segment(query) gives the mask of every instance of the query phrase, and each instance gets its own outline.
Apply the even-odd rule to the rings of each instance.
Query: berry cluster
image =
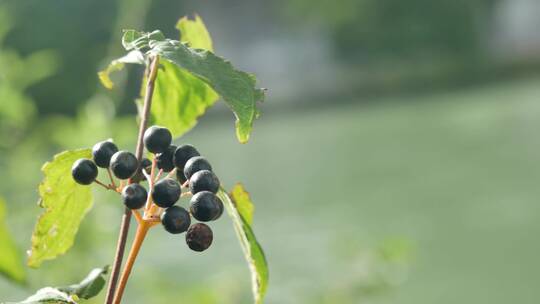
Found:
[[[179,234],[187,231],[185,238],[189,248],[195,251],[204,251],[212,244],[213,234],[209,226],[203,223],[191,224],[191,217],[201,222],[209,222],[217,219],[223,214],[223,204],[216,194],[220,186],[220,181],[213,172],[210,164],[193,146],[188,144],[179,146],[171,145],[172,137],[168,129],[157,126],[151,126],[145,131],[143,141],[147,150],[154,155],[153,160],[145,158],[139,163],[135,155],[127,151],[119,151],[116,145],[110,141],[103,141],[93,146],[93,159],[79,159],[72,166],[72,176],[76,182],[83,185],[88,185],[95,182],[107,188],[121,193],[122,201],[127,208],[135,210],[145,207],[144,219],[160,221],[165,230],[173,234]],[[106,185],[96,180],[98,173],[98,167],[107,169],[111,177],[111,185]],[[175,205],[181,197],[192,195],[190,202],[189,212],[181,206]],[[117,188],[111,174],[121,180],[129,180],[126,184],[122,183]],[[148,192],[139,182],[148,181],[149,187]],[[162,173],[168,173],[165,177],[161,178]],[[185,193],[181,193],[184,186]]]

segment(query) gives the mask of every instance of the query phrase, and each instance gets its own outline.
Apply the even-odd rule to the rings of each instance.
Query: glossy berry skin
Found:
[[[146,189],[142,186],[138,184],[130,184],[123,189],[122,194],[122,198],[123,202],[127,208],[132,209],[139,209],[145,205],[147,198],[147,193]]]
[[[193,157],[200,156],[200,153],[191,145],[187,144],[179,146],[176,150],[173,158],[174,164],[177,169],[177,177],[179,181],[183,184],[187,179],[184,174],[184,169],[185,165],[189,159]]]
[[[193,217],[198,220],[204,222],[210,221],[218,219],[221,215],[223,211],[223,204],[219,198],[213,193],[208,191],[203,191],[196,194],[191,198],[190,203],[190,211]]]
[[[184,174],[187,179],[190,179],[193,174],[199,171],[203,170],[207,170],[212,171],[212,168],[210,164],[204,157],[198,156],[197,157],[193,157],[189,159],[184,168]]]
[[[160,207],[164,208],[168,208],[172,206],[177,202],[180,197],[181,193],[181,188],[178,182],[171,178],[166,178],[159,181],[155,184],[152,192],[152,196],[154,203]]]
[[[213,239],[213,235],[212,231],[209,226],[203,223],[197,223],[189,227],[186,234],[186,242],[189,248],[197,252],[201,252],[209,248],[212,243]]]
[[[212,171],[206,170],[202,170],[193,174],[190,179],[189,183],[190,191],[194,194],[203,191],[207,191],[211,192],[215,194],[219,190],[220,182],[216,175]]]
[[[185,232],[188,228],[190,226],[191,220],[189,213],[184,208],[177,206],[171,206],[173,207],[167,208],[161,217],[161,222],[165,230],[173,234],[177,234]]]
[[[117,146],[113,142],[109,141],[103,141],[94,145],[92,151],[94,161],[97,166],[103,168],[109,168],[111,158],[118,150]]]
[[[197,150],[196,148],[191,145],[187,144],[179,146],[175,151],[174,154],[174,164],[178,170],[183,171],[185,165],[189,159],[193,157],[200,156],[200,154]]]
[[[114,154],[111,159],[110,164],[110,168],[115,176],[120,179],[127,179],[133,176],[136,172],[139,166],[138,161],[135,156],[131,153],[126,151],[119,151]]]
[[[166,150],[156,156],[157,167],[165,172],[169,172],[175,168],[173,161],[174,151],[175,153],[176,147],[177,146],[171,145],[166,149]]]
[[[169,130],[163,127],[157,126],[151,126],[145,131],[143,139],[144,144],[146,148],[149,152],[157,154],[157,153],[161,153],[167,149],[170,145],[172,141],[172,135]]]
[[[73,179],[78,183],[82,185],[88,185],[94,182],[98,174],[98,169],[96,165],[92,160],[88,159],[78,159],[73,165],[71,170]]]

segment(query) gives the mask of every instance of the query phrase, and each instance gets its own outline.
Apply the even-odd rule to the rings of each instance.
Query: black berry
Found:
[[[221,215],[223,211],[223,205],[221,201],[214,193],[207,191],[203,191],[196,194],[191,198],[190,203],[190,211],[194,218],[200,221],[205,222],[214,220],[218,219]]]
[[[174,153],[174,164],[178,170],[182,171],[182,173],[185,166],[185,165],[189,159],[193,157],[200,156],[200,154],[193,145],[185,144],[187,145],[182,145],[178,147]]]
[[[161,217],[161,222],[165,230],[173,234],[178,234],[186,231],[191,223],[191,219],[189,214],[184,208],[177,206],[173,206],[169,208],[167,208]]]
[[[193,174],[190,179],[189,183],[190,191],[194,194],[203,191],[209,191],[213,193],[217,193],[220,185],[219,179],[217,177],[212,171],[206,170],[202,170]]]
[[[120,179],[127,179],[133,176],[136,172],[139,166],[138,161],[135,156],[131,153],[126,151],[120,151],[115,153],[112,157],[110,161],[110,168],[116,177]]]
[[[144,206],[147,199],[147,193],[146,189],[142,186],[138,184],[130,184],[123,189],[122,194],[122,198],[123,202],[127,208],[132,209],[138,209]]]
[[[156,156],[157,166],[160,170],[161,169],[165,172],[169,172],[175,168],[173,160],[174,153],[176,149],[176,146],[172,145],[170,145],[166,150]]]
[[[151,126],[145,131],[143,139],[145,147],[149,152],[154,153],[161,153],[167,149],[170,145],[172,141],[172,136],[169,130],[163,127],[157,126]]]
[[[193,174],[199,171],[203,170],[207,170],[212,171],[212,168],[208,161],[203,157],[199,156],[195,157],[193,157],[188,160],[184,168],[184,174],[187,179],[190,179]]]
[[[103,168],[108,168],[110,163],[111,158],[118,150],[117,146],[111,141],[105,141],[97,143],[93,147],[92,152],[94,161],[97,166]]]
[[[212,231],[209,226],[203,223],[197,223],[189,227],[186,234],[186,242],[189,248],[195,251],[201,252],[209,248],[212,243],[213,235]]]
[[[98,174],[98,169],[96,165],[92,160],[88,159],[79,159],[73,164],[72,169],[72,175],[74,180],[78,183],[84,185],[88,185],[92,183],[96,178]]]
[[[165,208],[170,207],[176,203],[180,197],[181,193],[181,189],[180,184],[176,181],[170,178],[166,178],[159,181],[155,184],[152,192],[152,196],[154,203],[160,207]]]

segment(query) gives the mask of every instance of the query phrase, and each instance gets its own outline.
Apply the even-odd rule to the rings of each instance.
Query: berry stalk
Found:
[[[106,296],[105,304],[112,304],[121,267],[128,235],[130,222],[132,213],[130,209],[126,208],[122,217],[116,252]],[[147,125],[150,113],[152,99],[159,63],[159,57],[155,56],[152,60],[150,70],[147,76],[147,82],[143,110],[141,114],[141,119],[140,123],[136,149],[136,159],[140,162],[142,158],[144,148],[143,143],[143,138]],[[131,179],[127,182],[131,184]],[[126,275],[129,276],[129,271]]]
[[[118,287],[115,294],[113,304],[119,304],[121,301],[128,279],[134,264],[147,233],[151,226],[148,222],[143,221],[138,225],[136,233],[123,271],[120,279]]]

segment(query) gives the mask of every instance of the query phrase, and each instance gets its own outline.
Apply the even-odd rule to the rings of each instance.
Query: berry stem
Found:
[[[116,188],[115,187],[111,185],[106,185],[105,183],[98,181],[100,180],[95,179],[94,182],[99,185],[103,187],[108,190],[116,190]]]
[[[139,225],[144,221],[141,215],[138,210],[132,210],[132,212]]]
[[[116,252],[109,283],[105,303],[109,304],[113,303],[117,282],[121,267],[128,235],[132,211],[126,207],[122,217]],[[139,162],[141,161],[143,153],[143,137],[149,118],[153,92],[159,65],[159,57],[155,55],[152,59],[147,77],[147,81],[144,101],[143,110],[140,116],[141,119],[140,123],[136,149],[136,157]],[[128,271],[125,280],[127,281],[129,275],[129,271]]]
[[[116,188],[117,187],[114,179],[110,168],[107,168],[108,175],[110,179],[111,185],[114,186],[115,190]]]
[[[145,222],[141,222],[137,229],[126,263],[123,271],[119,281],[118,287],[115,294],[113,304],[119,304],[121,301],[127,282],[135,261],[145,238],[150,227],[149,223]]]
[[[166,177],[169,178],[171,178],[176,174],[177,168],[175,168],[169,172]]]

